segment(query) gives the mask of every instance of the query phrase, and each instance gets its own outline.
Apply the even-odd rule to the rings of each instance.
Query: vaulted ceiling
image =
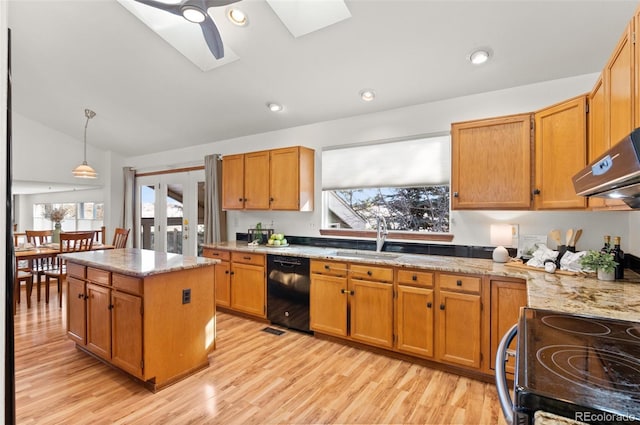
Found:
[[[235,4],[249,16],[249,26],[237,27],[223,17],[216,20],[224,42],[239,58],[209,71],[202,71],[115,0],[8,0],[12,45],[13,108],[16,112],[81,141],[87,106],[98,113],[91,123],[91,145],[126,156],[139,155],[422,103],[600,71],[637,6],[637,0],[525,1],[345,0],[352,17],[297,38],[293,37],[265,0],[243,0]],[[490,47],[492,60],[481,67],[473,67],[466,57],[476,47]],[[357,93],[364,88],[374,88],[378,97],[372,102],[363,102]],[[265,103],[274,101],[285,105],[281,113],[270,112]]]

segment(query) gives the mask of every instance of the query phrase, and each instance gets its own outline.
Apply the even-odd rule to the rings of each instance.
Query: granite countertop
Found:
[[[393,253],[384,252],[379,255],[372,251],[361,251],[300,245],[292,245],[276,248],[263,245],[252,246],[241,240],[202,245],[205,247],[253,252],[345,261],[357,261],[399,267],[423,268],[432,270],[518,278],[525,280],[527,284],[528,302],[529,307],[580,314],[613,318],[640,322],[640,275],[625,269],[625,279],[612,282],[602,281],[590,276],[572,276],[547,273],[543,270],[516,269],[485,259],[413,254]]]
[[[102,250],[63,254],[59,256],[69,261],[88,266],[132,276],[140,277],[182,270],[215,265],[219,260],[214,259],[159,252],[148,250],[128,248],[124,249]]]

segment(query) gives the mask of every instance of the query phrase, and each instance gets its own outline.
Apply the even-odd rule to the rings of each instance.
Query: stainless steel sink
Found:
[[[371,259],[388,260],[392,260],[397,258],[401,256],[401,254],[389,253],[382,252],[360,251],[350,251],[347,250],[343,251],[337,251],[332,255],[337,257]]]

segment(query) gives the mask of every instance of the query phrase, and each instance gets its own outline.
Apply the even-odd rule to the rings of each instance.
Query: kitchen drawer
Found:
[[[143,290],[142,279],[130,276],[123,275],[121,274],[113,273],[112,278],[112,286],[117,289],[126,292],[137,295],[142,295]]]
[[[229,261],[231,256],[231,255],[230,251],[210,248],[204,248],[203,251],[203,256],[205,257],[218,259],[222,261]]]
[[[94,283],[102,284],[107,286],[111,284],[111,272],[103,270],[90,267],[87,267],[87,279]]]
[[[261,266],[265,266],[265,255],[261,254],[242,252],[237,252],[233,251],[235,252],[231,252],[231,261],[235,263],[240,263],[256,265]]]
[[[340,277],[347,277],[348,264],[341,262],[330,261],[316,260],[311,260],[311,273],[325,275]]]
[[[397,282],[400,284],[407,284],[415,286],[429,287],[433,286],[433,281],[434,275],[432,272],[402,269],[398,269],[397,274]]]
[[[352,279],[365,280],[371,280],[385,282],[393,282],[393,268],[372,266],[368,265],[358,264],[354,265],[353,263],[350,267],[350,276]]]
[[[81,279],[85,279],[86,277],[86,267],[82,265],[75,263],[67,263],[67,275],[75,277]]]
[[[440,289],[459,291],[474,293],[480,293],[481,284],[481,280],[479,277],[460,275],[440,274],[439,283],[440,281]]]

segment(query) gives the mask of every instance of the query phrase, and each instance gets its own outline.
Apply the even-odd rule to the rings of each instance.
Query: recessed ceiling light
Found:
[[[195,23],[200,23],[204,21],[206,16],[203,11],[195,7],[191,6],[185,6],[181,11],[184,18],[189,21]]]
[[[268,107],[270,111],[275,112],[279,112],[283,110],[283,106],[277,103],[271,102],[269,103],[267,103],[267,108]]]
[[[239,26],[243,26],[247,25],[248,21],[248,17],[247,16],[244,12],[239,9],[235,8],[229,8],[227,11],[227,16],[230,21],[234,24]]]
[[[359,94],[362,100],[368,102],[374,100],[374,99],[376,95],[374,90],[370,89],[362,89]]]
[[[488,50],[482,49],[478,49],[480,50],[473,51],[468,57],[468,59],[472,64],[477,65],[483,64],[489,60],[490,54]]]

